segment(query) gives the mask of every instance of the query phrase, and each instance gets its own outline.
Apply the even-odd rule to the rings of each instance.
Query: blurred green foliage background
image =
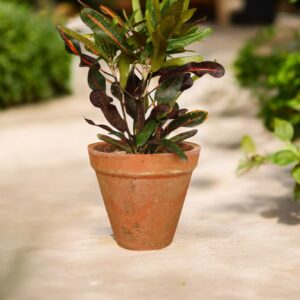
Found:
[[[56,96],[62,95],[70,92],[70,58],[66,53],[63,45],[52,21],[50,16],[44,13],[40,14],[28,6],[24,5],[24,3],[36,5],[39,0],[30,0],[22,1],[12,0],[6,1],[0,0],[0,34],[1,38],[0,51],[0,108],[5,108],[10,106],[33,102],[41,101]]]

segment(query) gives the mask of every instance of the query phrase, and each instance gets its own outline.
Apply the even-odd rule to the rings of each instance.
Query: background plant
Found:
[[[69,92],[70,65],[70,58],[66,55],[63,47],[50,19],[45,16],[39,16],[33,13],[30,9],[23,6],[10,3],[0,2],[0,33],[2,41],[0,45],[0,108],[4,108],[9,106],[26,103],[40,101],[57,95],[61,95]]]
[[[300,133],[300,35],[299,31],[287,30],[283,32],[272,28],[268,28],[249,41],[241,50],[238,58],[235,63],[236,75],[241,86],[250,88],[258,97],[260,101],[261,111],[260,115],[263,119],[266,126],[272,130],[273,118],[280,118],[288,121],[294,126],[296,139]]]
[[[129,153],[153,153],[165,151],[172,151],[185,160],[186,157],[179,143],[196,134],[197,130],[191,130],[172,137],[168,137],[173,131],[181,127],[194,127],[204,122],[207,116],[207,112],[199,110],[189,112],[185,109],[180,108],[176,101],[183,91],[191,87],[196,80],[206,74],[216,77],[221,77],[224,73],[224,68],[216,62],[203,62],[202,57],[198,55],[176,57],[186,52],[185,47],[194,42],[201,40],[210,33],[210,29],[200,30],[196,23],[187,23],[197,10],[189,8],[189,0],[147,0],[145,11],[142,11],[139,0],[132,0],[133,13],[129,17],[124,11],[122,17],[101,3],[102,1],[80,0],[85,7],[81,13],[82,21],[93,31],[89,34],[80,34],[62,26],[57,27],[66,44],[67,51],[80,57],[82,67],[89,67],[88,81],[92,91],[90,98],[93,105],[101,109],[107,120],[115,129],[103,124],[98,125],[87,119],[88,123],[99,127],[107,131],[110,135],[99,134],[98,138]],[[113,102],[120,104],[121,110],[121,115]],[[150,88],[151,82],[156,82],[155,88]],[[132,119],[132,128],[130,129],[129,117]],[[86,49],[92,56],[85,54]],[[104,64],[110,72],[104,70]],[[110,97],[107,92],[111,93],[114,98]]]
[[[242,174],[254,168],[256,168],[262,165],[271,163],[282,167],[291,166],[291,175],[295,182],[294,191],[294,197],[295,201],[300,201],[300,149],[297,144],[292,142],[294,135],[294,130],[292,124],[284,120],[280,119],[274,119],[274,135],[278,138],[284,143],[284,147],[276,152],[265,155],[261,155],[257,153],[255,144],[250,136],[245,136],[241,143],[241,147],[244,153],[244,159],[241,160],[238,169],[238,173]]]

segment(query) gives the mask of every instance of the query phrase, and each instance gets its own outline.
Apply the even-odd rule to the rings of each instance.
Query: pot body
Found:
[[[102,151],[107,145],[106,143],[96,143],[88,146],[89,155],[91,164],[96,173],[103,198],[115,239],[119,246],[132,250],[152,250],[164,248],[172,242],[177,226],[193,170],[197,167],[200,151],[200,145],[185,142],[187,161],[181,160],[174,154],[169,153],[155,154],[128,154],[120,152],[107,153]]]

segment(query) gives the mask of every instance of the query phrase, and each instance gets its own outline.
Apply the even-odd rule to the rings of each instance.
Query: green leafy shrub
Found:
[[[295,182],[294,193],[294,200],[299,202],[300,198],[300,149],[298,145],[292,142],[294,135],[294,129],[291,123],[281,119],[274,119],[274,135],[281,140],[285,144],[283,148],[273,153],[265,155],[261,155],[256,152],[256,147],[251,137],[247,136],[244,137],[241,143],[241,147],[244,153],[245,157],[240,162],[238,169],[238,173],[242,174],[253,169],[265,164],[271,163],[282,167],[291,166],[291,175]]]
[[[52,22],[49,18],[36,15],[28,8],[10,3],[0,2],[0,34],[1,38],[0,51],[0,108],[4,108],[9,106],[38,101],[69,92],[70,64],[70,59],[65,53]]]
[[[166,151],[176,153],[182,160],[187,158],[181,146],[181,142],[195,135],[198,130],[191,130],[169,138],[172,132],[181,127],[191,128],[203,123],[207,116],[207,112],[201,110],[189,111],[178,107],[177,98],[187,89],[192,87],[195,80],[207,74],[217,78],[223,76],[225,72],[223,66],[215,62],[203,61],[200,55],[174,57],[174,55],[185,53],[185,47],[194,42],[201,40],[209,34],[210,30],[202,30],[194,23],[188,23],[196,10],[189,8],[189,0],[147,0],[145,12],[141,8],[139,0],[132,0],[133,14],[128,17],[125,12],[123,18],[97,0],[79,0],[85,7],[81,13],[81,17],[84,23],[91,29],[91,33],[82,35],[62,26],[57,27],[66,45],[67,51],[81,58],[81,66],[89,67],[88,81],[92,91],[90,98],[93,105],[101,110],[108,121],[115,129],[103,124],[96,124],[91,120],[86,120],[89,124],[97,126],[119,139],[113,138],[107,135],[99,134],[98,138],[112,145],[114,149],[126,151],[128,153],[160,153]],[[155,77],[156,87],[150,90],[150,84]],[[130,129],[128,120],[129,116],[133,121],[133,128]],[[121,110],[121,115],[113,102],[120,104]],[[102,68],[105,64],[110,69],[109,73]],[[82,45],[91,55],[85,55]],[[114,98],[108,96],[107,92],[111,93]]]
[[[283,34],[273,29],[268,29],[260,33],[246,44],[240,52],[239,56],[235,63],[236,75],[241,85],[252,89],[259,96],[261,107],[261,115],[267,128],[272,129],[273,119],[280,118],[288,121],[295,127],[295,138],[299,137],[300,133],[300,37],[300,33],[290,31]]]

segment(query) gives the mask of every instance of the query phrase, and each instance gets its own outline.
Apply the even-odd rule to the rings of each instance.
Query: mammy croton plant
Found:
[[[186,159],[186,155],[182,149],[181,142],[195,135],[198,130],[190,130],[172,137],[172,132],[181,127],[194,127],[204,122],[207,117],[207,112],[200,110],[192,111],[182,108],[176,101],[183,92],[193,86],[194,81],[206,74],[217,78],[224,76],[224,68],[216,62],[203,61],[201,55],[184,55],[189,44],[202,40],[210,33],[210,29],[200,30],[196,22],[189,22],[197,9],[189,9],[189,0],[147,0],[145,10],[142,10],[138,0],[132,0],[132,8],[133,12],[129,17],[124,10],[122,16],[113,11],[96,0],[79,0],[84,7],[81,13],[82,20],[92,31],[87,34],[80,34],[62,26],[57,26],[60,34],[65,42],[67,51],[81,58],[81,66],[89,68],[88,79],[89,86],[92,90],[90,97],[91,103],[96,107],[101,109],[110,126],[98,124],[91,120],[85,119],[89,124],[97,126],[108,132],[108,136],[100,133],[97,137],[111,145],[111,150],[121,150],[130,153],[138,153],[145,154],[167,152],[176,153],[181,159]]]

